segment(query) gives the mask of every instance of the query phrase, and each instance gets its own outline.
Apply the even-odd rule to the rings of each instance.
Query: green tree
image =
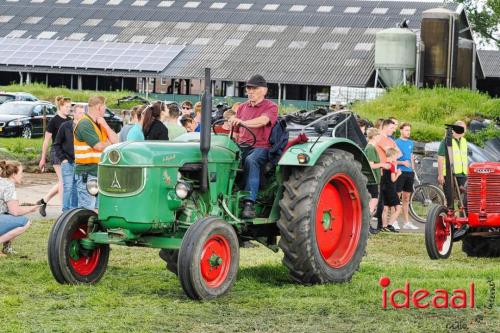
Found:
[[[456,0],[457,3],[462,3],[464,6],[473,29],[477,33],[488,42],[493,40],[500,48],[500,0],[485,0],[481,1],[475,0]]]

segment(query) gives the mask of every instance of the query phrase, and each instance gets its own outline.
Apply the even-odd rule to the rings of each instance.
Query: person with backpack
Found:
[[[237,141],[241,144],[251,144],[253,141],[253,137],[246,129],[237,126],[243,125],[249,128],[255,134],[256,140],[254,145],[243,150],[243,154],[242,158],[244,171],[245,191],[250,191],[250,196],[245,198],[242,217],[250,219],[255,217],[255,211],[254,204],[256,200],[260,184],[260,180],[261,170],[269,160],[269,151],[271,147],[270,140],[270,135],[278,117],[278,108],[276,104],[265,98],[268,91],[266,79],[260,75],[253,75],[246,83],[246,91],[248,95],[248,101],[240,105],[235,116],[229,119],[230,125],[237,127],[238,135]]]

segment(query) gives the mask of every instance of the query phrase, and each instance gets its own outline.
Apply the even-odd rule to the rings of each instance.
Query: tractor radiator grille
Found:
[[[468,177],[467,186],[467,204],[469,212],[479,212],[481,208],[485,209],[486,213],[500,213],[500,174],[472,174]],[[484,190],[481,190],[482,186]]]
[[[100,165],[98,171],[98,182],[100,191],[107,195],[114,196],[128,196],[133,195],[142,190],[144,183],[144,169],[136,167],[112,167]]]

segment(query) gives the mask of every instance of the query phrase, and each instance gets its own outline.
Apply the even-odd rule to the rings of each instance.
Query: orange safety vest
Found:
[[[102,152],[95,149],[91,147],[84,141],[79,141],[76,134],[76,130],[81,121],[86,118],[93,126],[95,131],[99,138],[99,142],[105,143],[108,139],[106,131],[101,129],[91,118],[84,114],[84,117],[79,121],[75,127],[73,134],[74,138],[74,146],[75,162],[77,165],[86,164],[99,164]]]

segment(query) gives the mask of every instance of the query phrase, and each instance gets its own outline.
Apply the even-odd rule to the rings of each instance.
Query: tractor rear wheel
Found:
[[[178,268],[178,274],[180,282],[187,296],[193,299],[200,300],[212,299],[223,295],[229,291],[236,280],[239,263],[239,245],[237,236],[233,227],[226,222],[216,217],[210,217],[202,219],[191,225],[185,234],[179,251]]]
[[[446,259],[450,256],[453,244],[453,226],[444,222],[448,211],[447,207],[440,205],[434,205],[430,210],[427,216],[427,219],[425,227],[425,242],[428,255],[432,259]]]
[[[168,270],[176,275],[178,275],[178,262],[179,250],[177,250],[162,249],[159,253],[160,258],[164,260],[166,262],[166,266],[167,270]]]
[[[362,174],[361,165],[350,153],[336,149],[327,149],[314,166],[293,169],[289,178],[284,184],[284,194],[280,202],[281,216],[277,224],[281,234],[279,245],[284,253],[283,264],[289,269],[292,279],[305,284],[349,281],[358,269],[366,248],[370,218],[368,205],[369,195],[366,186],[366,177]]]
[[[490,238],[482,236],[477,236],[467,235],[462,241],[462,249],[468,256],[475,257],[500,257],[500,238]]]
[[[98,245],[92,250],[87,250],[81,246],[80,240],[87,237],[87,228],[89,219],[96,216],[96,212],[86,209],[74,209],[64,214],[59,217],[52,229],[49,239],[48,250],[48,256],[49,266],[54,277],[59,283],[64,284],[96,283],[101,279],[106,270],[109,256],[109,245]]]

